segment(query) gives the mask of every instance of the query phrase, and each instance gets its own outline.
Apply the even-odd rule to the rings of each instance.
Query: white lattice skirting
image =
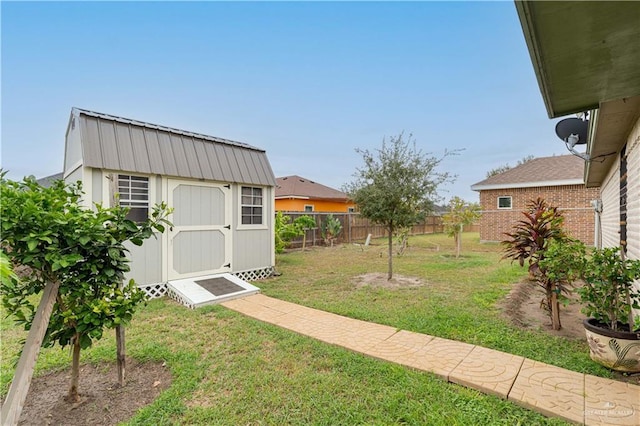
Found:
[[[167,283],[157,283],[155,284],[151,284],[139,286],[138,288],[143,291],[146,295],[148,299],[153,299],[158,298],[164,296],[167,292]]]
[[[195,309],[195,306],[189,302],[189,300],[183,297],[178,293],[169,288],[168,287],[166,294],[168,297],[187,307],[191,309]]]
[[[243,271],[233,273],[231,274],[245,281],[255,281],[264,279],[268,278],[272,275],[274,271],[274,267],[266,267],[268,268],[257,269],[253,270]]]
[[[153,299],[165,296],[165,295],[179,302],[180,303],[188,306],[188,302],[173,291],[168,288],[167,283],[158,283],[154,284],[142,285],[138,288],[146,293],[148,299]],[[268,267],[259,269],[243,271],[233,273],[231,274],[245,281],[256,281],[268,278],[274,273],[274,267]]]

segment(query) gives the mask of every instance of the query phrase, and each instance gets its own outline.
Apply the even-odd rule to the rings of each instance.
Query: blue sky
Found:
[[[459,156],[445,158],[439,169],[458,175],[455,183],[441,188],[445,200],[456,194],[472,202],[479,199],[469,186],[485,178],[487,170],[509,163],[513,165],[526,155],[543,156],[566,154],[565,148],[554,132],[554,122],[547,118],[513,2],[262,2],[190,2],[186,3],[116,2],[1,3],[2,27],[2,131],[1,165],[14,180],[30,174],[40,177],[62,171],[65,132],[72,106],[249,143],[266,150],[276,177],[297,174],[338,189],[348,182],[362,162],[356,148],[375,150],[385,137],[412,133],[420,150],[438,157],[447,149],[465,149]]]

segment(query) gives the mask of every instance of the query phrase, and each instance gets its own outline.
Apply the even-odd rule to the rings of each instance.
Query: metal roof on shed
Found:
[[[100,113],[74,108],[72,112],[72,126],[79,124],[80,128],[83,162],[85,166],[111,170],[228,182],[275,186],[275,178],[265,151],[244,143]]]

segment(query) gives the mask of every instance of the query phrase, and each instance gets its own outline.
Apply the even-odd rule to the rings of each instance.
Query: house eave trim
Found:
[[[312,198],[305,196],[286,195],[284,196],[277,196],[276,195],[275,200],[294,199],[308,200]]]
[[[527,188],[542,187],[559,186],[576,185],[580,185],[584,184],[584,179],[566,179],[568,180],[544,181],[532,182],[503,184],[473,185],[471,187],[472,190],[477,191],[489,190],[506,189]]]

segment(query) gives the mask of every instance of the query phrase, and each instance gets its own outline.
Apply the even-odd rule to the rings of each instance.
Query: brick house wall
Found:
[[[480,240],[486,242],[493,242],[505,240],[504,233],[510,231],[515,223],[522,218],[522,213],[530,201],[540,197],[546,200],[549,205],[559,207],[565,217],[564,226],[569,235],[582,241],[588,245],[594,245],[595,215],[591,201],[599,198],[599,188],[587,188],[583,185],[563,185],[557,186],[484,190],[479,191],[482,216],[479,222]],[[498,209],[498,197],[511,197],[511,209]]]

